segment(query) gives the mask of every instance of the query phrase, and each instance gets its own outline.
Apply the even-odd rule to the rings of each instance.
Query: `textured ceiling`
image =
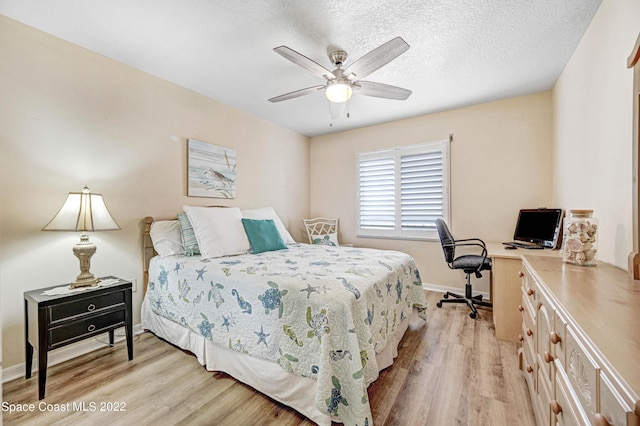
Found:
[[[302,134],[313,136],[551,89],[592,19],[602,0],[320,0],[109,0],[1,0],[1,14],[185,87]],[[271,97],[324,82],[272,51],[275,46],[286,45],[332,70],[327,52],[340,48],[349,54],[345,67],[374,48],[397,36],[401,37],[412,47],[392,62],[368,76],[366,80],[399,86],[414,91],[407,101],[388,100],[354,95],[349,103],[350,117],[331,121],[328,102],[322,92],[274,104],[267,101]]]

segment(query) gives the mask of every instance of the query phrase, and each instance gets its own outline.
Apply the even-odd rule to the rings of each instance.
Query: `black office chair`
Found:
[[[441,308],[443,303],[466,303],[472,311],[469,315],[474,320],[477,316],[477,312],[476,305],[488,307],[492,307],[491,303],[482,300],[482,295],[472,296],[472,286],[470,280],[471,273],[475,273],[477,279],[481,277],[481,271],[486,270],[491,270],[491,259],[487,256],[487,252],[485,244],[481,239],[471,239],[455,240],[453,237],[446,224],[442,219],[435,219],[436,226],[441,243],[445,259],[450,269],[462,269],[466,275],[465,296],[449,292],[446,292],[441,300],[437,303],[437,307]],[[476,246],[482,248],[481,255],[471,254],[455,257],[455,252],[456,248],[461,246]],[[453,300],[448,298],[453,296]]]

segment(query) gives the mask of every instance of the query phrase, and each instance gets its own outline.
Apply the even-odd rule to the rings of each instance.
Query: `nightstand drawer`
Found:
[[[125,296],[123,290],[110,293],[59,304],[49,307],[50,315],[50,320],[52,324],[79,315],[99,311],[103,309],[116,306],[120,304],[124,305],[125,301]]]
[[[110,312],[100,315],[92,316],[88,318],[61,326],[49,329],[49,343],[50,349],[69,343],[70,340],[78,340],[106,331],[109,329],[125,325],[125,309]]]

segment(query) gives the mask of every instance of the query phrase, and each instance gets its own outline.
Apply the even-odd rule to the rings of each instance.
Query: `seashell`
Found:
[[[592,262],[594,260],[595,256],[596,250],[586,250],[584,253],[586,261],[588,262]]]
[[[579,239],[575,238],[570,238],[566,240],[566,244],[565,246],[567,250],[572,251],[581,251],[582,249],[583,244],[582,243]]]
[[[575,223],[570,224],[567,229],[569,235],[575,233],[577,231],[577,227]]]
[[[577,252],[575,255],[575,261],[579,264],[581,265],[587,262],[587,258],[585,254],[585,252]]]

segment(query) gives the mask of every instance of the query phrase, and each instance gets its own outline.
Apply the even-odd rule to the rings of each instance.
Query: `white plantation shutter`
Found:
[[[394,163],[393,158],[385,158],[373,159],[362,161],[359,165],[359,192],[360,224],[361,228],[375,230],[392,230],[396,227],[395,218],[395,181]]]
[[[419,239],[438,239],[434,221],[438,218],[443,218],[448,221],[449,192],[448,187],[448,161],[449,141],[442,141],[433,143],[368,153],[357,154],[358,186],[358,236]]]

